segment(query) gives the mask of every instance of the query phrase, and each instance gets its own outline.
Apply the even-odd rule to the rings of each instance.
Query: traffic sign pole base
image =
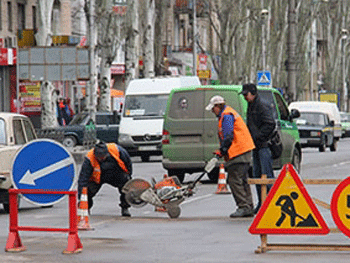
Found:
[[[346,245],[326,244],[267,244],[264,247],[260,246],[255,251],[255,253],[259,254],[261,253],[265,253],[269,251],[350,251],[350,245]]]
[[[18,252],[25,251],[26,249],[26,247],[22,245],[22,244],[21,240],[17,231],[11,231],[9,234],[7,242],[5,249],[6,252]]]
[[[77,233],[70,233],[68,237],[68,243],[67,248],[61,253],[65,254],[69,254],[78,253],[82,252],[83,248],[82,244],[79,237]]]

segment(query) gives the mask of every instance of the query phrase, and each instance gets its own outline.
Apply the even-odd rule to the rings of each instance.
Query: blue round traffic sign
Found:
[[[37,139],[25,144],[16,154],[13,162],[11,175],[13,184],[16,189],[34,189],[60,191],[69,191],[75,186],[76,180],[76,165],[73,156],[60,144],[55,141],[47,139]],[[61,194],[23,194],[24,198],[32,203],[45,206],[54,204],[62,199],[65,196]]]

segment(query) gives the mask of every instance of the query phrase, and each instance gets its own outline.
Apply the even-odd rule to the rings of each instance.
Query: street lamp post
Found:
[[[193,45],[192,49],[193,57],[193,76],[196,76],[197,74],[197,60],[196,43],[197,34],[196,9],[196,0],[193,0],[193,21],[192,25],[193,29]]]
[[[342,93],[343,101],[342,105],[343,111],[347,111],[347,106],[348,102],[347,100],[348,94],[346,80],[345,63],[346,65],[345,54],[345,50],[346,42],[348,35],[348,30],[344,29],[342,29],[341,34],[341,49],[342,57],[341,61],[342,71]]]

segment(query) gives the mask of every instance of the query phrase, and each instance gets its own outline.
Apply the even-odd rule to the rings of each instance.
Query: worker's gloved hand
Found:
[[[214,157],[207,163],[207,164],[204,169],[205,171],[205,172],[209,173],[215,168],[217,161],[218,163],[218,158]]]
[[[212,153],[215,155],[220,158],[223,156],[220,150],[216,150]]]

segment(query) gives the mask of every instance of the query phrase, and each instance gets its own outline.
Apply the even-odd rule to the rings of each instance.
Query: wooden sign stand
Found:
[[[324,244],[269,244],[267,240],[267,234],[260,234],[261,244],[255,251],[256,254],[264,253],[275,250],[278,251],[350,251],[350,245]],[[266,199],[267,195],[267,185],[274,183],[276,179],[267,179],[267,175],[263,174],[260,179],[248,179],[249,184],[261,184],[261,201],[263,204]],[[343,179],[305,179],[301,181],[305,184],[339,184]],[[329,209],[329,205],[317,199],[313,199],[315,203]],[[334,233],[338,233],[341,231],[337,228],[331,228],[330,232]]]

